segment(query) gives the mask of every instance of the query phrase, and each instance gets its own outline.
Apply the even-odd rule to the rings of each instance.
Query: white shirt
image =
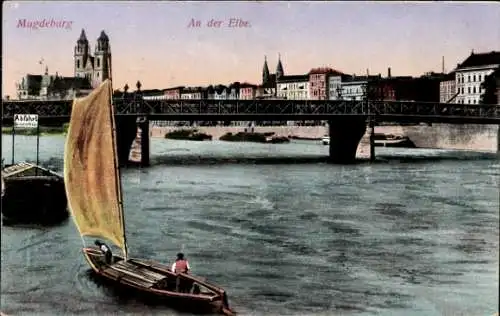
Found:
[[[100,246],[101,251],[105,252],[109,251],[109,248],[105,245],[104,244]]]
[[[171,267],[171,271],[174,272],[175,272],[176,268],[176,262],[174,262]],[[191,270],[189,265],[188,261],[186,261],[187,269],[190,270]]]

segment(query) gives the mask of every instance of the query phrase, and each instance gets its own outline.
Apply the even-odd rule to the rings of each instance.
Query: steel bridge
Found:
[[[198,100],[144,100],[140,97],[113,98],[116,115],[121,117],[132,116],[146,116],[151,120],[220,120],[325,120],[337,118],[341,116],[358,117],[365,117],[375,121],[391,122],[433,122],[463,124],[471,123],[480,124],[500,124],[500,105],[472,104],[456,104],[425,102],[365,100],[361,101],[341,100],[275,100],[271,99],[251,100],[214,100],[210,99]],[[40,123],[49,122],[68,122],[71,114],[72,100],[56,101],[37,101],[4,101],[2,107],[2,121],[7,124],[11,122],[14,114],[38,114]]]

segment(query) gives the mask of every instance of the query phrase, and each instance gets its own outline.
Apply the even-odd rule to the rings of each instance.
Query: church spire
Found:
[[[267,62],[267,56],[265,56],[265,60],[262,73],[262,84],[266,84],[269,80],[269,70]]]
[[[278,52],[278,62],[276,70],[276,77],[278,78],[283,76],[284,74],[283,66],[282,65],[281,60],[281,56]]]
[[[79,43],[88,43],[87,37],[86,36],[85,31],[86,30],[82,29],[81,34],[78,40]]]

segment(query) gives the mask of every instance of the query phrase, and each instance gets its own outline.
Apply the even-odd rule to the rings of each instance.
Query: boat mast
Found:
[[[123,250],[125,262],[128,258],[128,250],[126,237],[125,226],[125,222],[123,204],[123,202],[121,176],[119,165],[117,152],[116,131],[116,124],[114,118],[113,92],[111,76],[110,72],[109,80],[111,81],[110,90],[110,105],[111,103],[110,112],[110,116],[112,127],[112,131],[113,149],[114,165],[117,175],[115,181],[119,206],[120,215],[122,223],[124,243],[124,248]]]

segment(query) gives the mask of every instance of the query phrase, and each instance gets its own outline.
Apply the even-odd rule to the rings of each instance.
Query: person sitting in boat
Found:
[[[97,245],[103,253],[105,257],[105,260],[106,264],[111,264],[112,260],[112,253],[109,247],[104,243],[98,240],[96,240],[95,243],[95,245]]]
[[[190,269],[188,261],[184,258],[184,254],[183,253],[179,253],[178,252],[176,261],[172,264],[171,271],[174,273],[178,274],[177,278],[176,279],[176,291],[179,292],[184,292],[185,290],[184,286],[181,287],[181,279],[179,275],[179,274],[184,273],[188,273]]]
[[[188,261],[184,258],[184,254],[183,253],[179,253],[178,252],[176,261],[172,264],[171,271],[177,274],[184,273],[188,273],[190,269]]]

